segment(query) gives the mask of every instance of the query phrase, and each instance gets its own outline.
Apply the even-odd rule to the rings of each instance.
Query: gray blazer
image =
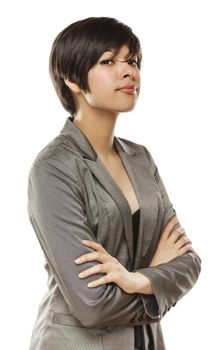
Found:
[[[114,143],[131,180],[140,205],[140,221],[136,255],[133,257],[133,237],[131,209],[124,195],[102,163],[89,141],[80,129],[68,117],[60,134],[56,137],[39,152],[31,166],[28,182],[28,202],[27,206],[30,220],[45,256],[45,268],[48,274],[48,289],[40,304],[36,321],[32,333],[30,350],[72,350],[76,349],[87,350],[130,350],[134,349],[134,325],[143,325],[146,345],[146,349],[165,350],[160,321],[169,309],[193,287],[200,273],[201,260],[195,252],[187,253],[167,263],[152,267],[148,267],[158,243],[159,238],[166,224],[176,213],[170,201],[156,165],[150,153],[145,146],[114,136]],[[92,250],[81,243],[82,239],[88,239],[100,242],[111,255],[116,257],[129,271],[139,271],[151,280],[155,295],[127,294],[114,283],[94,288],[87,288],[87,282],[98,278],[100,274],[81,279],[77,275],[87,268],[96,265],[96,261],[78,265],[73,262],[77,257]]]

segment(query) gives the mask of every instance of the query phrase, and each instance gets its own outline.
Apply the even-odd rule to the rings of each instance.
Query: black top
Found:
[[[142,325],[136,325],[135,327],[134,325],[135,339],[135,348],[138,350],[145,350],[144,336],[143,331]],[[132,215],[133,229],[133,239],[134,253],[134,257],[135,255],[137,243],[138,233],[139,224],[140,210],[141,209],[139,209]]]

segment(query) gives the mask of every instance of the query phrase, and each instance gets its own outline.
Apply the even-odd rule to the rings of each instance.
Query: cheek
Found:
[[[108,71],[102,70],[103,71],[96,70],[98,71],[93,71],[89,72],[88,77],[88,83],[91,90],[92,91],[97,91],[100,87],[103,91],[106,87],[110,87],[112,84],[112,80],[113,78]]]
[[[141,77],[140,72],[141,71],[137,70],[135,78],[138,83],[142,82],[141,81]]]

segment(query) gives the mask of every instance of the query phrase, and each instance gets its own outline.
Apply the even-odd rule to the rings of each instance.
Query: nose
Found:
[[[134,78],[136,73],[134,73],[136,72],[131,70],[129,71],[123,75],[124,78],[129,77],[132,79]]]
[[[127,67],[125,70],[124,68],[123,75],[124,78],[129,77],[132,79],[134,78],[136,74],[136,70],[135,69],[131,67]]]
[[[122,75],[124,78],[128,77],[132,79],[135,77],[136,73],[136,68],[130,65],[129,65],[127,61],[125,62],[121,61],[122,66],[121,70],[122,68]]]

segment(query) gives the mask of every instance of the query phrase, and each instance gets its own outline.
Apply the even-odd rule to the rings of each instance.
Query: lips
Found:
[[[129,93],[135,93],[137,91],[137,87],[134,85],[125,85],[127,86],[123,86],[117,89],[117,91],[121,91]]]

